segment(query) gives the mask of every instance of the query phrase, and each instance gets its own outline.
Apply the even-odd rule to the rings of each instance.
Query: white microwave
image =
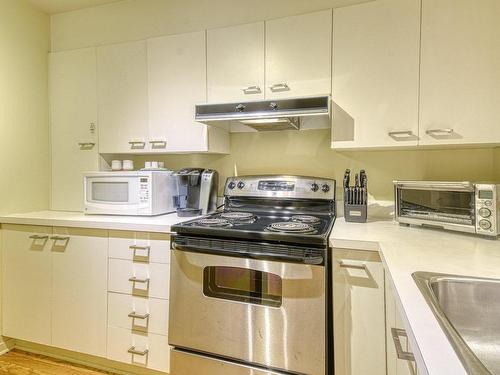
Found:
[[[129,172],[92,172],[84,174],[84,206],[85,214],[152,216],[176,211],[175,202],[178,189],[176,179],[172,171],[131,171]]]

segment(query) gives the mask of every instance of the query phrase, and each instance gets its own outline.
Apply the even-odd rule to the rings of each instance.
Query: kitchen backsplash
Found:
[[[219,171],[222,185],[226,178],[233,175],[264,174],[291,174],[317,176],[337,179],[337,195],[341,198],[340,184],[346,167],[354,170],[365,169],[370,177],[370,199],[383,200],[393,200],[392,180],[397,179],[482,180],[500,180],[500,148],[437,150],[374,151],[336,152],[330,148],[330,130],[309,130],[304,132],[232,133],[231,138],[231,155],[214,155],[194,154],[133,156],[136,167],[142,166],[145,161],[152,160],[164,161],[167,167],[173,169],[191,166],[213,168]]]

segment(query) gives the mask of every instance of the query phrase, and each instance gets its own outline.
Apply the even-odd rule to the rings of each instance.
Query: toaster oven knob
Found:
[[[318,184],[314,183],[311,185],[311,191],[315,192],[319,190],[319,188]]]
[[[232,190],[233,189],[237,186],[236,185],[234,181],[232,181],[228,184],[228,188]]]
[[[241,181],[239,182],[238,182],[237,186],[239,189],[243,189],[245,185],[245,183]]]
[[[479,221],[479,225],[481,229],[486,230],[490,229],[491,227],[492,226],[490,221],[486,220],[485,221],[484,219]]]
[[[330,186],[326,184],[323,184],[321,190],[325,193],[329,192],[330,190]]]
[[[480,216],[486,218],[490,217],[491,215],[491,210],[487,208],[482,207],[484,208],[479,209],[479,211],[478,211]]]

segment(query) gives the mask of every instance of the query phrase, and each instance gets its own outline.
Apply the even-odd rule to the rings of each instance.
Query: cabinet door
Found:
[[[363,4],[335,9],[333,15],[333,92],[333,123],[332,134],[333,148],[394,147],[416,146],[418,142],[418,111],[420,20],[420,0],[380,0]]]
[[[53,270],[52,287],[52,346],[88,354],[105,357],[106,353],[107,301],[107,246],[108,242],[107,231],[72,228],[54,228],[54,234],[51,238],[52,266]]]
[[[333,281],[334,339],[335,373],[345,375],[386,375],[385,331],[384,278],[384,270],[379,255],[375,252],[334,249]]]
[[[2,334],[9,337],[47,345],[51,345],[51,278],[52,272],[50,242],[49,237],[52,232],[51,227],[15,225],[2,225],[2,249],[3,253],[2,268]]]
[[[147,62],[146,41],[105,46],[97,48],[99,135],[99,153],[120,153],[145,152],[148,139],[148,100],[147,77]]]
[[[422,19],[421,83],[420,102],[420,144],[425,145],[499,143],[500,139],[500,60],[500,28],[498,24],[500,17],[500,2],[496,0],[423,0]]]
[[[194,121],[195,113],[195,104],[206,102],[206,55],[205,32],[195,32],[152,39],[148,40],[148,51],[149,91],[150,141],[159,141],[151,151],[208,151],[208,135],[207,126]]]
[[[404,332],[404,327],[393,290],[391,282],[386,275],[385,287],[386,285],[386,318],[387,352],[387,375],[417,375],[417,370],[415,361],[407,360],[398,357],[393,336],[393,328]],[[412,353],[408,339],[403,335],[399,336],[401,347],[406,353]]]
[[[265,68],[266,80],[266,98],[278,98],[323,95],[331,94],[331,65],[332,13],[331,9],[318,12],[273,20],[266,22],[266,36],[265,40],[266,46]]]
[[[97,132],[96,128],[97,118],[96,77],[96,52],[94,48],[73,51],[50,53],[50,96],[52,181],[51,182],[51,209],[56,210],[83,211],[83,179],[81,174],[85,171],[98,170],[98,159]]]
[[[245,101],[264,99],[264,22],[258,22],[231,27],[209,30],[207,32],[207,90],[209,103]]]

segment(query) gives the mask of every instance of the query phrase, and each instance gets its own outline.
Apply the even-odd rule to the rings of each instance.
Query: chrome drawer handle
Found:
[[[162,140],[151,140],[149,142],[153,148],[166,148],[166,141]]]
[[[150,279],[148,278],[138,278],[134,276],[135,277],[131,277],[130,276],[129,281],[136,283],[149,283]]]
[[[141,350],[143,351],[137,350],[135,346],[131,346],[127,351],[127,352],[135,355],[146,356],[149,352],[149,350],[147,349]]]
[[[133,148],[144,148],[146,144],[146,142],[142,141],[130,141],[128,142],[132,149]]]
[[[52,240],[55,241],[69,241],[70,237],[64,236],[53,236],[49,238]]]
[[[339,261],[339,266],[343,268],[359,269],[363,270],[367,270],[367,268],[366,264],[360,264],[348,263],[342,260]]]
[[[449,135],[454,133],[454,130],[451,128],[442,128],[438,129],[430,129],[426,130],[426,134],[433,136],[434,135]]]
[[[82,148],[93,148],[95,145],[95,143],[91,142],[82,142],[78,143],[79,147]]]
[[[245,94],[258,94],[262,92],[260,87],[258,86],[249,86],[247,87],[242,89],[242,90],[244,93]]]
[[[391,332],[397,355],[398,358],[402,360],[411,361],[415,362],[415,358],[413,354],[413,353],[405,351],[404,350],[401,343],[400,337],[407,337],[406,331],[402,329],[395,328],[391,328]]]
[[[406,140],[413,140],[413,139],[415,136],[412,131],[392,131],[387,134],[392,138],[397,141]]]
[[[129,312],[128,317],[139,319],[140,319],[144,320],[149,318],[150,316],[150,314],[148,313],[143,314],[139,314],[134,311],[130,313]]]
[[[128,249],[135,250],[143,250],[148,251],[150,250],[150,246],[142,246],[132,245],[128,247],[130,248]]]
[[[287,83],[278,83],[280,84],[275,84],[269,87],[272,92],[277,92],[290,91],[290,88]]]
[[[50,237],[47,235],[30,235],[29,238],[35,240],[46,240]]]

